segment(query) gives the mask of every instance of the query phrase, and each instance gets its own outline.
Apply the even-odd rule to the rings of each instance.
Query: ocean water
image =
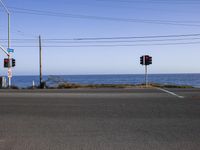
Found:
[[[43,78],[47,83],[47,85],[51,86],[55,86],[60,83],[62,82],[66,82],[84,84],[137,84],[144,83],[144,75],[71,75],[53,76],[49,75],[51,76],[43,76]],[[148,75],[148,81],[152,83],[170,84],[181,85],[189,85],[200,88],[200,74],[150,74],[152,75]],[[35,82],[35,86],[39,84],[39,76],[14,76],[12,82],[12,84],[22,88],[31,86],[33,81]]]

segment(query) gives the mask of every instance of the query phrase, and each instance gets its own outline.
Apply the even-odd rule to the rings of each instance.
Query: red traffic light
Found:
[[[4,68],[8,68],[9,66],[9,59],[5,58],[4,61]]]
[[[148,65],[152,64],[152,57],[148,55],[143,55],[145,56],[140,57],[140,64],[144,65]]]
[[[148,61],[149,60],[149,56],[147,54],[145,57],[145,61]]]
[[[4,59],[5,64],[6,63],[9,62],[9,59]]]

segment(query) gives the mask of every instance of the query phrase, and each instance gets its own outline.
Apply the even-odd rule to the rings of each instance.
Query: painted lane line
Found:
[[[158,89],[169,94],[179,98],[184,98],[184,96],[181,96],[176,94],[172,92],[161,88],[156,88]]]

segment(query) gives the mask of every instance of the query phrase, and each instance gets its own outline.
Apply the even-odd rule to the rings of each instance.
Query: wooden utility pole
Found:
[[[41,36],[39,36],[39,61],[40,75],[40,81],[39,79],[40,83],[40,88],[42,88],[42,49],[41,40]]]

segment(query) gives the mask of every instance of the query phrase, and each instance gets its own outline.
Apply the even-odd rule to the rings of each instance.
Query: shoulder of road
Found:
[[[31,97],[29,96],[38,97],[47,97],[51,98],[68,97],[103,97],[115,97],[117,96],[123,98],[129,97],[144,98],[165,98],[169,97],[176,98],[185,98],[189,97],[194,98],[199,98],[200,100],[200,89],[196,88],[186,88],[182,89],[178,88],[168,88],[170,89],[164,88],[166,89],[160,88],[116,88],[118,89],[112,88],[106,88],[94,89],[89,88],[85,89],[31,89],[33,90],[27,89],[21,90],[13,89],[1,89],[0,92],[0,97]]]

